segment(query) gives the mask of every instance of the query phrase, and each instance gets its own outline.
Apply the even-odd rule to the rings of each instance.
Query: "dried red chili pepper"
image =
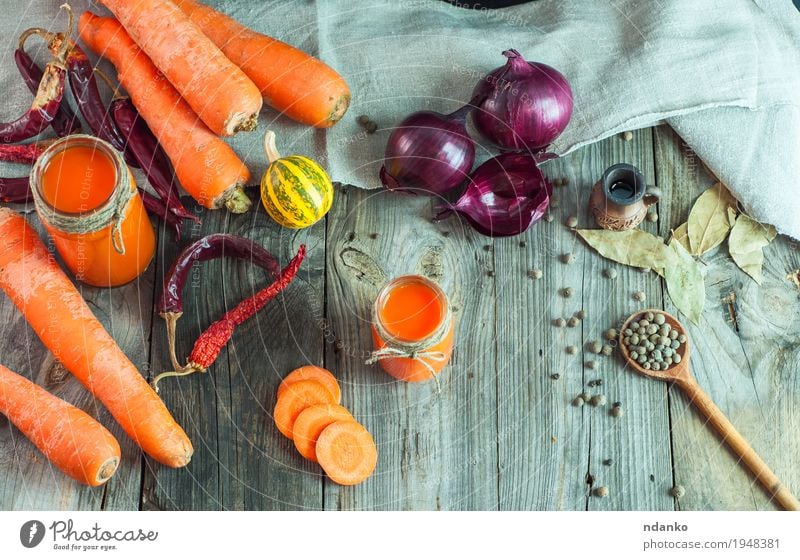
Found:
[[[58,61],[51,61],[46,66],[33,103],[26,113],[14,121],[6,123],[0,123],[0,142],[7,143],[15,143],[35,136],[43,131],[50,125],[61,102],[64,88],[65,70],[63,64]]]
[[[223,257],[232,257],[238,259],[246,259],[265,270],[274,278],[278,277],[280,270],[278,263],[274,256],[255,241],[238,235],[217,233],[206,236],[196,241],[181,251],[166,276],[157,309],[160,315],[166,322],[170,358],[175,369],[181,368],[177,361],[175,349],[175,337],[177,322],[183,313],[183,305],[182,292],[192,266],[196,263]]]
[[[20,203],[32,201],[32,196],[29,184],[29,177],[19,177],[15,178],[0,178],[0,202],[11,203]]]
[[[13,163],[28,164],[33,164],[35,161],[47,147],[50,142],[44,141],[25,144],[0,144],[0,161]]]
[[[150,129],[129,98],[116,98],[111,102],[110,111],[116,125],[126,142],[126,149],[130,152],[146,175],[149,183],[172,213],[182,219],[190,219],[199,224],[199,218],[184,207],[179,196],[179,187],[171,164],[167,156]]]
[[[183,376],[198,372],[205,372],[214,362],[221,350],[230,339],[236,327],[251,317],[293,281],[306,253],[305,245],[301,245],[296,255],[280,273],[275,281],[255,294],[245,299],[206,329],[196,341],[186,366],[178,368],[174,371],[161,373],[153,379],[152,384],[155,390],[159,381],[166,377]]]
[[[38,85],[41,81],[43,76],[43,71],[22,48],[18,48],[14,53],[14,57],[16,65],[20,74],[31,93],[36,94],[38,89]],[[81,123],[62,95],[62,100],[50,124],[56,132],[59,137],[63,137],[72,134],[81,132]]]
[[[50,32],[41,28],[34,28],[26,30],[20,38],[19,48],[24,48],[25,41],[32,35],[37,35],[41,37],[47,42],[48,48],[52,53],[63,52],[71,91],[80,112],[95,135],[111,144],[116,149],[124,153],[126,162],[131,166],[138,168],[138,164],[133,156],[125,148],[125,141],[120,132],[117,128],[100,95],[91,62],[83,49],[69,38],[74,24],[74,15],[70,7],[66,4],[62,5],[69,15],[69,32],[65,34]]]

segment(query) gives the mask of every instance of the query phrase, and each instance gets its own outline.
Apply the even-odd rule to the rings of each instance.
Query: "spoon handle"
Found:
[[[694,378],[690,376],[678,380],[678,384],[685,393],[691,402],[704,416],[734,453],[746,466],[767,491],[768,495],[786,510],[796,511],[800,509],[800,502],[761,458],[702,389]]]

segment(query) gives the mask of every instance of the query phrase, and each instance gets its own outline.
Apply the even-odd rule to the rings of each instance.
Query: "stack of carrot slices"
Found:
[[[377,451],[373,438],[363,425],[359,424],[348,410],[340,405],[341,391],[334,375],[324,368],[308,365],[294,370],[283,380],[278,389],[274,418],[276,426],[281,433],[294,441],[295,447],[304,458],[318,462],[330,479],[341,485],[354,485],[364,481],[371,475],[377,465]]]

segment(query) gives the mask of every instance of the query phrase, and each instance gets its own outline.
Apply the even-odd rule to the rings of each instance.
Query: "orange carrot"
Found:
[[[22,216],[7,208],[0,208],[0,286],[20,311],[48,349],[106,407],[129,436],[150,456],[167,466],[180,467],[188,463],[192,454],[192,444],[182,429],[174,420],[164,404],[92,313],[78,291],[50,255],[39,237]]]
[[[293,426],[296,419],[303,410],[315,404],[335,404],[333,395],[322,385],[315,381],[299,381],[290,385],[287,389],[278,399],[274,411],[274,421],[279,431],[289,439],[293,438]]]
[[[277,392],[277,396],[279,399],[289,385],[298,381],[310,380],[318,382],[327,388],[333,396],[337,405],[341,402],[341,389],[334,375],[329,371],[323,368],[317,366],[307,365],[298,368],[289,373],[282,381]]]
[[[92,486],[98,486],[106,482],[115,473],[120,461],[120,448],[118,442],[110,432],[85,412],[60,399],[21,376],[0,365],[0,414],[4,415],[60,470],[77,481]]]
[[[297,417],[292,428],[293,440],[298,451],[303,457],[312,461],[317,461],[316,450],[317,439],[323,430],[329,425],[337,421],[354,421],[353,417],[348,410],[339,405],[329,404],[319,404],[310,406],[301,412]]]
[[[188,193],[202,205],[208,208],[219,208],[224,204],[232,212],[240,213],[250,208],[250,202],[242,188],[250,176],[246,167],[229,146],[203,124],[189,106],[127,34],[121,25],[112,18],[100,17],[86,11],[80,16],[79,29],[81,39],[97,54],[106,58],[117,68],[119,81],[127,91],[138,110],[170,158],[179,180]]]
[[[174,3],[168,0],[100,0],[112,12],[134,40],[210,129],[221,136],[230,136],[237,132],[255,130],[262,103],[259,88],[233,63],[220,50]]]
[[[375,469],[377,462],[377,451],[373,438],[364,426],[354,421],[337,421],[326,427],[317,439],[316,454],[320,465],[331,480],[343,485],[355,485],[367,479]]]
[[[341,119],[347,110],[350,100],[350,91],[345,81],[337,72],[321,61],[296,48],[271,37],[253,31],[229,17],[195,0],[172,0],[176,5],[219,47],[230,60],[240,67],[259,88],[267,104],[293,119],[304,124],[321,128],[330,127]]]

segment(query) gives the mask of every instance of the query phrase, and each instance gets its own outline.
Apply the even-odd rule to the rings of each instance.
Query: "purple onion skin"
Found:
[[[503,150],[535,153],[543,150],[557,138],[567,126],[573,112],[573,96],[569,83],[564,75],[548,65],[528,62],[514,49],[502,52],[507,58],[506,64],[492,71],[476,85],[473,95],[485,95],[485,99],[473,114],[475,127],[484,137]]]
[[[475,107],[466,105],[454,113],[447,115],[429,111],[423,111],[411,114],[398,124],[391,134],[387,143],[384,165],[379,172],[381,181],[388,190],[440,195],[461,186],[471,170],[475,157],[474,141],[468,135],[465,124],[466,115]]]
[[[507,153],[490,159],[476,169],[470,177],[467,188],[458,201],[451,205],[440,205],[437,209],[436,219],[443,219],[455,213],[466,219],[475,230],[484,235],[491,237],[502,237],[518,235],[542,218],[548,208],[552,191],[552,186],[537,166],[538,159],[530,155]]]

